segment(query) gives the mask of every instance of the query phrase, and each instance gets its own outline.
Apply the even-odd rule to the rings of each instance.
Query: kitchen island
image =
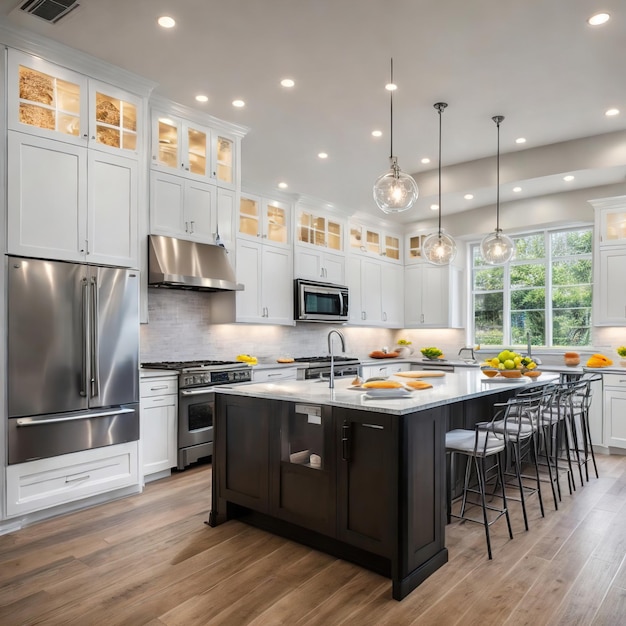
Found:
[[[392,596],[400,601],[449,559],[445,543],[445,506],[446,480],[445,431],[454,428],[473,428],[476,422],[490,418],[494,402],[499,402],[537,382],[511,381],[495,382],[470,369],[428,379],[433,388],[413,391],[403,399],[371,397],[361,389],[352,389],[350,380],[336,380],[334,390],[325,382],[298,381],[220,387],[216,392],[215,444],[213,462],[211,527],[235,517],[381,573],[392,580]],[[458,488],[456,475],[451,480],[453,490]]]

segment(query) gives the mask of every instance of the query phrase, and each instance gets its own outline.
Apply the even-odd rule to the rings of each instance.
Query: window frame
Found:
[[[544,330],[545,344],[537,347],[548,349],[559,349],[572,347],[583,348],[592,346],[592,335],[590,331],[588,344],[573,346],[557,346],[553,344],[554,339],[553,334],[554,315],[553,304],[553,266],[555,261],[565,261],[587,259],[591,260],[591,273],[589,283],[593,295],[593,271],[594,247],[593,224],[585,223],[574,226],[564,227],[546,228],[510,235],[513,239],[517,239],[542,234],[544,241],[545,256],[541,259],[515,259],[503,266],[503,285],[502,290],[475,290],[475,273],[480,270],[494,268],[488,264],[474,265],[474,251],[480,247],[480,240],[473,240],[468,242],[468,264],[469,270],[468,283],[468,297],[469,327],[473,343],[477,343],[476,332],[475,295],[503,292],[503,319],[502,328],[503,344],[484,344],[490,348],[514,347],[524,345],[512,343],[511,304],[511,294],[513,290],[511,284],[511,267],[518,265],[528,265],[535,264],[544,266],[545,274],[545,297],[544,306],[545,326]],[[554,258],[553,254],[552,235],[556,233],[587,232],[591,232],[591,250],[584,254],[571,254]],[[590,327],[593,327],[593,300],[590,306]]]

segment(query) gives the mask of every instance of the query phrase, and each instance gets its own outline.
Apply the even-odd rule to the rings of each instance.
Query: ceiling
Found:
[[[562,192],[564,176],[574,165],[561,155],[580,150],[572,186],[608,184],[626,181],[626,86],[622,66],[626,45],[626,8],[620,0],[551,0],[545,3],[496,0],[271,0],[262,3],[257,0],[79,0],[81,6],[55,25],[13,10],[23,2],[0,0],[1,18],[157,82],[156,94],[249,128],[242,147],[243,185],[273,190],[281,180],[288,183],[288,191],[330,203],[341,210],[381,216],[372,199],[372,184],[389,166],[389,93],[383,88],[389,80],[390,58],[394,58],[394,152],[403,171],[415,174],[422,192],[415,208],[394,218],[405,223],[432,216],[428,206],[437,200],[436,171],[439,121],[433,104],[444,100],[442,161],[445,169],[442,208],[444,215],[495,202],[496,115],[504,115],[500,143],[507,174],[501,177],[502,202],[511,197],[513,185],[520,184],[524,195]],[[544,146],[603,134],[603,158],[586,162],[586,142],[572,142],[560,150],[545,152]],[[585,21],[600,9],[613,16],[607,24],[592,28]],[[461,163],[477,162],[486,173],[481,176],[463,176]],[[155,23],[160,15],[174,16],[177,27],[165,31]],[[528,162],[539,163],[542,153],[550,154],[548,171],[533,171]],[[281,88],[280,79],[294,78],[293,89]],[[608,118],[603,113],[613,106],[622,114]],[[199,92],[209,96],[206,105],[194,101]],[[231,104],[238,97],[247,103],[237,110]],[[518,157],[527,165],[518,172],[515,164]],[[370,134],[376,128],[384,133],[378,140]],[[474,201],[463,199],[464,193],[475,193]],[[522,146],[514,142],[519,136],[528,139]],[[322,151],[330,155],[323,161],[316,156]],[[430,157],[431,164],[421,164],[422,157]]]

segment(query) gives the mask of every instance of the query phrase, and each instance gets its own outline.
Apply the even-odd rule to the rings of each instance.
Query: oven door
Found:
[[[214,387],[204,387],[206,388],[184,389],[180,390],[179,395],[178,436],[178,450],[202,445],[207,453],[202,456],[212,455],[213,429],[215,402]]]

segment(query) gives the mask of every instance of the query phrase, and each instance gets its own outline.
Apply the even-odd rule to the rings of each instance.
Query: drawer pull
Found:
[[[165,389],[169,388],[168,387],[168,385],[159,385],[161,386],[151,387],[150,389],[151,391],[155,391]]]
[[[380,430],[384,430],[384,426],[380,425],[365,423],[363,423],[362,426],[368,428],[376,429]]]
[[[76,475],[73,477],[66,477],[65,482],[66,484],[71,483],[88,480],[91,476],[88,474],[84,474],[80,475]]]

